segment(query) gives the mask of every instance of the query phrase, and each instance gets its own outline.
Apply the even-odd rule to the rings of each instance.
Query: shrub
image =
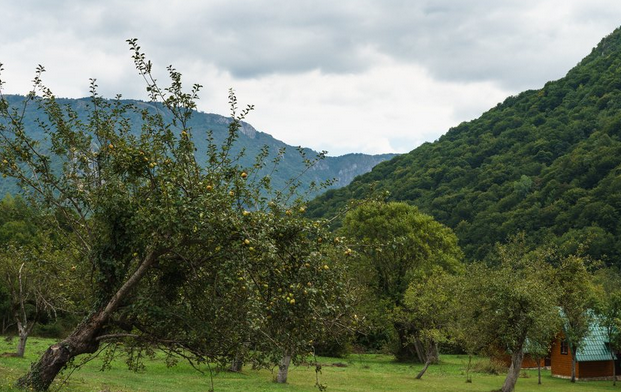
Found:
[[[487,374],[496,375],[506,374],[508,370],[508,366],[502,361],[498,359],[485,359],[477,362],[473,367],[473,371],[479,373],[483,373]]]

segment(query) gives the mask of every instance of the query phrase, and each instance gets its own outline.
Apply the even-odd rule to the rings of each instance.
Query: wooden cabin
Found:
[[[611,353],[605,329],[598,322],[596,317],[590,325],[589,331],[581,348],[576,351],[576,379],[584,380],[587,379],[595,380],[612,379],[613,373],[613,366],[616,366],[616,375],[620,374],[619,362],[616,353]],[[552,376],[562,378],[571,378],[571,371],[573,354],[570,345],[563,332],[560,332],[552,344],[550,358]]]

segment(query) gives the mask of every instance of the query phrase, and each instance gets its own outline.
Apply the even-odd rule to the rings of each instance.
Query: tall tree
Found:
[[[417,208],[404,203],[388,203],[373,201],[361,205],[349,212],[344,219],[342,232],[357,243],[355,256],[351,260],[352,268],[357,271],[362,283],[370,286],[372,295],[368,298],[368,302],[381,304],[386,307],[380,311],[381,317],[391,317],[395,310],[404,306],[404,295],[412,279],[422,270],[436,267],[452,271],[460,268],[462,254],[457,244],[457,239],[450,229],[436,222],[431,216],[420,213]],[[395,352],[398,359],[418,358],[422,363],[426,362],[426,351],[420,341],[413,344],[409,340],[413,334],[408,325],[396,317],[392,322],[398,337]]]
[[[4,282],[0,281],[0,334],[4,335],[10,326],[11,327],[13,323],[10,310],[11,309],[10,298],[10,294],[8,290],[5,286]]]

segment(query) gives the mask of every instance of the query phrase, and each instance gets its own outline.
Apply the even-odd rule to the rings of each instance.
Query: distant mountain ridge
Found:
[[[331,216],[349,200],[364,197],[372,186],[377,191],[390,191],[389,200],[407,201],[454,229],[469,260],[485,259],[494,245],[519,232],[524,232],[532,246],[554,242],[563,252],[575,252],[582,246],[590,256],[621,266],[621,31],[617,29],[601,41],[597,47],[563,78],[546,84],[540,90],[530,90],[508,98],[476,119],[459,124],[433,143],[426,143],[410,152],[378,165],[370,172],[355,179],[347,187],[328,191],[310,204],[308,210],[313,216]]]
[[[280,149],[285,149],[285,156],[278,168],[272,176],[272,183],[276,189],[286,186],[288,180],[298,177],[304,170],[304,160],[300,155],[296,148],[274,138],[269,134],[258,131],[249,123],[243,122],[239,138],[234,148],[234,154],[245,148],[246,154],[242,161],[243,165],[251,166],[262,147],[268,146],[272,154],[269,159],[273,158]],[[337,188],[348,184],[357,176],[370,171],[376,164],[392,158],[398,154],[369,155],[365,154],[347,154],[338,157],[327,156],[300,177],[301,188],[306,190],[311,182],[320,183],[334,179],[335,181],[331,188]],[[207,145],[207,132],[212,131],[215,142],[221,142],[225,139],[231,119],[222,115],[200,112],[196,111],[193,115],[189,124],[192,128],[198,157],[205,156]],[[35,122],[42,114],[34,105],[30,105],[26,113],[25,120],[26,129],[38,139],[43,139],[45,135]],[[86,118],[89,106],[90,98],[71,99],[67,98],[57,98],[60,103],[68,106],[77,112],[80,117]],[[15,193],[19,191],[15,183],[9,179],[0,179],[0,193]],[[159,104],[135,100],[122,100],[126,103],[131,103],[141,108],[156,110]],[[10,105],[19,105],[26,97],[17,95],[6,95]],[[309,148],[303,148],[306,157],[310,159],[318,154]],[[139,126],[141,120],[139,115],[130,115],[135,128]]]

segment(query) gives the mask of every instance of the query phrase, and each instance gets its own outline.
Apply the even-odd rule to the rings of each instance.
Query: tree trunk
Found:
[[[19,340],[16,353],[16,356],[22,358],[24,357],[27,339],[28,339],[29,331],[27,327],[25,325],[18,321],[17,324]]]
[[[287,383],[288,371],[291,360],[292,357],[290,352],[286,350],[279,366],[279,368],[276,381],[278,382],[276,383]]]
[[[102,317],[103,312],[99,312],[80,325],[73,331],[71,335],[62,341],[49,347],[36,363],[33,363],[28,374],[18,380],[18,385],[23,388],[36,391],[46,391],[59,373],[67,364],[71,359],[81,354],[96,352],[99,346],[99,342],[97,338],[104,325],[105,317]]]
[[[99,347],[98,337],[107,324],[111,316],[118,308],[123,300],[140,281],[162,252],[150,252],[136,270],[109,300],[105,307],[99,309],[80,324],[76,328],[66,339],[49,347],[36,363],[32,364],[29,372],[18,380],[18,385],[25,389],[37,391],[46,391],[59,373],[71,359],[79,355],[96,352]]]
[[[37,318],[36,314],[33,321],[29,323],[25,304],[26,300],[23,288],[22,277],[22,272],[25,264],[23,262],[19,269],[18,277],[19,293],[14,293],[19,301],[19,308],[15,309],[14,314],[14,318],[18,331],[19,340],[16,353],[17,357],[23,358],[25,353],[26,344],[29,334],[33,327]]]
[[[413,343],[415,350],[416,350],[416,354],[420,363],[426,363],[427,361],[427,356],[425,352],[423,343],[419,340],[421,339],[416,338]],[[411,344],[406,341],[407,342],[402,344]]]
[[[472,359],[472,354],[469,354],[468,359],[468,364],[466,370],[466,383],[472,383],[472,380],[470,374]]]
[[[542,384],[541,379],[541,359],[539,358],[537,359],[538,375],[538,385],[540,385]]]
[[[419,372],[415,378],[417,379],[421,379],[424,374],[428,368],[431,363],[431,357],[428,357],[427,361],[426,361],[424,366],[422,370]]]
[[[427,345],[427,349],[425,353],[426,357],[426,359],[425,364],[423,368],[418,374],[415,379],[421,379],[427,370],[430,364],[435,362],[437,361],[435,355],[436,352],[437,354],[437,347],[435,343],[436,342],[428,342]]]
[[[613,379],[613,386],[616,386],[616,370],[615,355],[613,349],[612,344],[609,343],[609,349],[611,356],[612,365]]]
[[[616,364],[614,360],[614,358],[612,362],[613,378],[613,386],[616,386]]]
[[[240,352],[238,351],[233,359],[229,368],[229,371],[234,372],[241,372],[243,367],[243,358]]]
[[[508,371],[507,376],[501,390],[503,392],[512,392],[514,389],[520,372],[523,359],[524,353],[522,349],[512,354],[510,367]]]
[[[572,356],[571,375],[571,382],[574,383],[576,382],[576,359],[574,354],[574,350],[572,350]]]
[[[439,364],[439,354],[438,343],[435,341],[433,341],[432,344],[431,352],[432,360],[431,364]]]
[[[6,335],[7,333],[7,331],[14,323],[11,322],[11,319],[8,314],[7,317],[3,318],[2,321],[2,329],[1,327],[0,335]]]

